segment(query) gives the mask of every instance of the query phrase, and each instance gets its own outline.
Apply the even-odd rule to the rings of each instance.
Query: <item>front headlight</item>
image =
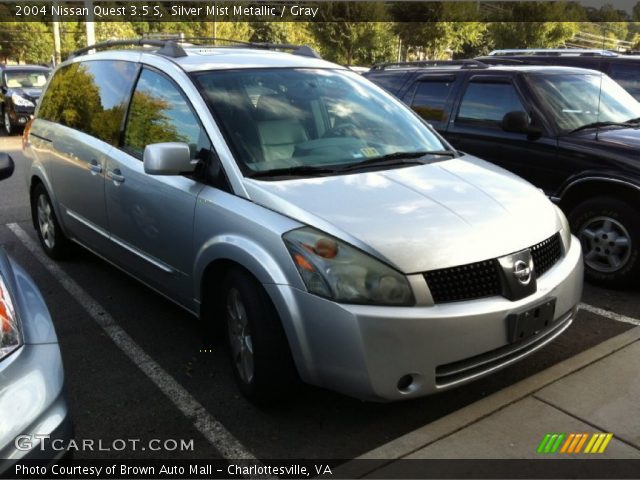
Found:
[[[13,104],[17,106],[28,107],[35,107],[35,104],[31,101],[25,98],[18,94],[14,93],[11,97]]]
[[[566,253],[569,249],[571,244],[571,231],[569,223],[565,215],[561,209],[556,205],[554,205],[559,220],[562,226],[561,235],[565,251]]]
[[[379,261],[351,246],[341,241],[309,227],[305,227],[287,233],[282,237],[309,292],[319,296],[346,303],[406,306],[414,304],[413,294],[405,276]]]
[[[18,320],[15,311],[10,295],[1,275],[0,276],[0,360],[1,360],[19,347],[22,343],[21,335],[18,324]]]

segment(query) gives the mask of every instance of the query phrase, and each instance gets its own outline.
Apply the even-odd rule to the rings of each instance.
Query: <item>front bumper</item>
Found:
[[[59,347],[57,343],[48,344],[27,344],[0,362],[0,426],[0,475],[21,460],[40,459],[54,460],[64,455],[65,450],[52,448],[52,441],[59,439],[65,446],[72,437],[73,432],[68,407],[63,391],[64,375]]]
[[[513,301],[498,297],[430,306],[388,307],[339,304],[285,285],[265,285],[281,316],[300,375],[307,382],[362,399],[381,401],[414,398],[463,384],[491,373],[523,358],[559,336],[573,321],[582,292],[583,266],[579,242],[574,237],[569,249],[558,263],[539,278],[537,292],[521,300]],[[510,344],[508,340],[507,315],[528,309],[551,298],[556,298],[554,321],[535,336],[522,342]]]
[[[8,111],[10,121],[12,125],[17,126],[24,127],[28,122],[31,118],[35,111],[35,107],[19,107],[15,106]]]

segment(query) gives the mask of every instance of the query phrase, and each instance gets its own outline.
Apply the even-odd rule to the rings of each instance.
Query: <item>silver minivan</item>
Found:
[[[56,259],[65,256],[71,241],[86,247],[210,324],[224,327],[239,388],[253,401],[268,401],[286,394],[298,379],[363,399],[383,401],[418,397],[469,382],[515,362],[557,338],[573,321],[581,294],[583,270],[579,242],[572,237],[564,215],[538,189],[503,169],[457,151],[403,104],[351,70],[316,58],[307,47],[288,53],[265,48],[189,46],[150,40],[154,48],[115,50],[93,47],[98,53],[79,54],[59,66],[46,88],[33,121],[25,133],[25,149],[32,162],[27,171],[34,224],[45,252]]]

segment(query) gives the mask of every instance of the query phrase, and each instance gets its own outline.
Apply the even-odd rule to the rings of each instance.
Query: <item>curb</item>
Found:
[[[547,386],[624,348],[640,339],[640,327],[636,327],[603,342],[560,363],[463,408],[457,411],[372,450],[340,466],[334,473],[352,478],[362,477],[390,463],[456,432],[507,406],[520,400]],[[358,460],[378,460],[367,462],[358,462]]]

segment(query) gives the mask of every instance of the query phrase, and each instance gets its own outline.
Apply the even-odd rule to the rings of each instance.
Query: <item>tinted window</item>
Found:
[[[453,79],[440,79],[420,82],[417,87],[412,104],[412,108],[422,117],[427,120],[438,121],[444,120],[443,117],[445,104],[453,84]]]
[[[498,126],[506,113],[513,111],[525,111],[525,109],[520,101],[516,91],[513,85],[509,83],[487,83],[473,82],[468,85],[467,90],[464,95],[456,121],[460,123],[477,123],[488,126]]]
[[[200,125],[187,100],[171,81],[158,73],[148,70],[143,70],[132,98],[125,134],[125,148],[135,155],[141,157],[146,145],[167,142],[183,142],[190,145],[193,159],[203,149],[210,150],[210,144],[206,135]]]
[[[90,61],[71,65],[56,73],[47,91],[38,115],[42,118],[59,123],[84,132],[113,145],[118,145],[120,128],[124,117],[127,101],[134,81],[137,68],[134,63],[121,61]]]
[[[384,72],[386,73],[372,74],[373,75],[365,74],[364,76],[379,86],[392,93],[396,95],[404,84],[407,73],[393,72]]]
[[[633,95],[636,99],[640,100],[640,61],[637,65],[627,64],[613,63],[610,69],[609,76],[619,83],[623,88]]]

